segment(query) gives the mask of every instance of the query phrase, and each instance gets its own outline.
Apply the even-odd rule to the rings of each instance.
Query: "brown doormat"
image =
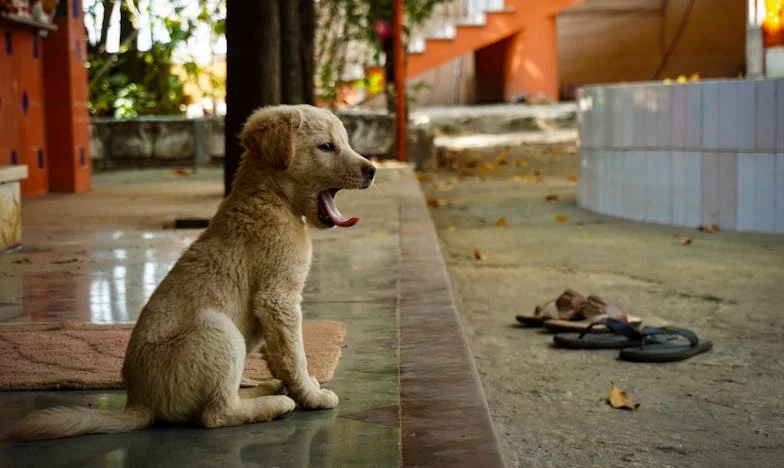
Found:
[[[0,390],[116,389],[124,389],[120,374],[126,347],[134,324],[101,325],[82,322],[64,322],[56,324],[0,324]],[[330,381],[337,366],[346,333],[345,324],[337,321],[317,320],[304,320],[303,325],[303,336],[309,371],[321,382]],[[265,362],[259,353],[255,353],[247,359],[244,377],[256,380],[264,380],[272,377]]]

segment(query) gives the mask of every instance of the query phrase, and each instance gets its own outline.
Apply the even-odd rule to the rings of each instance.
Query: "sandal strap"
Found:
[[[593,322],[585,328],[583,330],[578,337],[581,339],[593,329],[596,325],[604,325],[614,333],[616,334],[625,336],[633,341],[638,341],[643,340],[643,334],[623,321],[610,317],[606,317]]]
[[[650,341],[649,338],[664,336],[676,337],[678,336],[686,338],[689,342],[691,347],[694,347],[698,345],[700,341],[698,336],[692,331],[687,329],[668,326],[663,327],[647,327],[643,330],[641,346],[644,349],[646,342]]]

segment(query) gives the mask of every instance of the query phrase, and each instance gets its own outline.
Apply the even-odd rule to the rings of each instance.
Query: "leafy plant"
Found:
[[[349,66],[381,66],[383,53],[374,25],[379,20],[393,21],[393,0],[321,0],[318,4],[317,10],[320,34],[317,41],[317,75],[320,100],[331,106],[338,105],[339,95],[338,88],[342,84],[341,80]],[[424,24],[431,16],[437,6],[454,0],[403,0],[404,23],[403,28],[405,48],[407,46],[412,30]],[[357,83],[361,86],[373,86],[369,80]]]

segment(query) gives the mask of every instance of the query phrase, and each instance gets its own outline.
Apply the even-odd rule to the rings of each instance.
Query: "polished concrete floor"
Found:
[[[190,427],[160,427],[125,434],[84,436],[65,440],[18,444],[0,443],[0,467],[68,466],[79,467],[179,466],[399,466],[402,462],[401,448],[397,310],[400,249],[397,189],[400,170],[382,170],[376,188],[363,192],[341,194],[338,201],[344,213],[362,217],[356,228],[313,232],[314,260],[303,303],[305,318],[342,320],[348,324],[347,343],[333,380],[326,385],[342,398],[339,407],[329,411],[295,412],[276,422],[213,430]],[[55,195],[26,201],[23,209],[24,247],[0,255],[0,322],[56,321],[74,319],[100,323],[132,322],[151,293],[198,231],[166,229],[176,216],[208,216],[221,200],[221,172],[207,171],[188,178],[171,177],[167,171],[134,172],[96,176],[94,191],[83,195]],[[125,400],[124,392],[0,392],[0,428],[6,427],[35,409],[58,405],[91,405],[108,408],[122,408]]]

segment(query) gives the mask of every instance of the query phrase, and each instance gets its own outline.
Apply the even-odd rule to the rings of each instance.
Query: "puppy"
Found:
[[[334,196],[340,189],[365,189],[374,182],[375,167],[350,147],[346,131],[340,120],[329,111],[305,105],[264,107],[249,117],[239,137],[245,151],[234,180],[233,191],[220,206],[207,229],[183,254],[149,299],[140,314],[129,341],[122,372],[128,395],[124,411],[60,407],[35,412],[12,427],[7,435],[16,440],[53,439],[92,433],[120,432],[144,428],[156,421],[175,423],[196,423],[212,428],[273,420],[293,411],[296,405],[303,409],[327,409],[338,405],[338,395],[321,387],[308,372],[302,337],[301,296],[311,262],[311,244],[306,227],[353,226],[359,218],[345,218],[335,205]],[[251,388],[240,388],[246,355],[260,348],[275,380]]]

